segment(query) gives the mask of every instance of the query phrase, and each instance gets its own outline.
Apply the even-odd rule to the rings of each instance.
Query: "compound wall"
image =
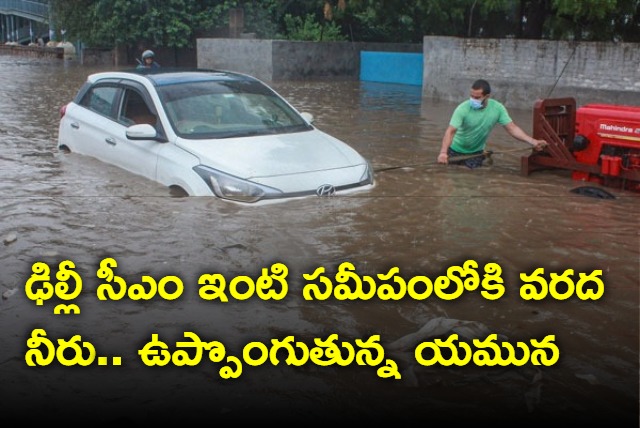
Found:
[[[33,46],[13,45],[5,44],[0,46],[0,54],[7,54],[30,57],[53,59],[63,59],[65,51],[63,47],[47,47]]]
[[[493,97],[512,107],[530,108],[537,98],[574,97],[578,105],[596,102],[619,104],[640,105],[640,45],[635,43],[573,42],[533,40],[499,39],[471,39],[448,37],[426,36],[423,40],[424,53],[423,96],[449,100],[462,100],[467,99],[472,82],[480,77],[488,80],[492,87]]]
[[[399,44],[344,42],[317,42],[247,39],[209,38],[197,40],[197,59],[198,67],[203,68],[231,70],[249,74],[266,81],[282,80],[333,79],[358,80],[360,75],[360,52],[365,51],[402,52],[422,53],[422,44]]]
[[[227,69],[248,73],[267,81],[309,79],[354,79],[391,81],[386,77],[370,68],[361,69],[361,56],[373,51],[382,58],[381,52],[423,53],[422,84],[423,97],[452,101],[466,99],[473,79],[485,78],[492,84],[494,97],[511,107],[530,108],[537,98],[573,96],[579,105],[594,102],[638,105],[640,101],[640,44],[630,43],[579,42],[508,39],[473,39],[433,36],[425,36],[422,45],[345,42],[304,42],[272,40],[212,38],[197,40],[197,65],[202,68]],[[400,67],[395,67],[395,78],[404,76]]]

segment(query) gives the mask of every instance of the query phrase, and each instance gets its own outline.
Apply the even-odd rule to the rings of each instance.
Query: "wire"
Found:
[[[532,150],[529,148],[520,148],[516,149],[498,152],[488,151],[483,151],[482,153],[470,155],[462,156],[454,156],[451,160],[456,162],[470,159],[479,157],[483,157],[490,158],[494,154],[502,154],[519,151],[528,150]],[[381,172],[399,169],[421,167],[435,165],[439,163],[437,162],[433,162],[414,164],[409,164],[405,165],[384,167],[374,168],[374,172]]]
[[[560,79],[563,75],[566,69],[566,68],[574,55],[576,51],[578,44],[576,43],[573,48],[571,54],[565,63],[562,70],[551,89],[550,90],[545,98],[549,98],[555,89]]]

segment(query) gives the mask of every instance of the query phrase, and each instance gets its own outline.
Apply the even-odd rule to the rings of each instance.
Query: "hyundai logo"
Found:
[[[325,184],[320,186],[316,189],[316,192],[317,196],[322,197],[326,197],[335,195],[336,191],[335,187],[329,184]]]

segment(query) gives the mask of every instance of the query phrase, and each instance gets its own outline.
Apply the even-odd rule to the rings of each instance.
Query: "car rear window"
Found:
[[[113,117],[114,111],[115,111],[114,106],[118,92],[118,88],[111,86],[97,86],[90,89],[84,96],[80,104],[85,107],[102,115],[109,117]]]

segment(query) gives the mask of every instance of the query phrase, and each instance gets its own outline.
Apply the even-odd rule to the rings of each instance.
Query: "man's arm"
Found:
[[[447,128],[443,137],[441,149],[437,159],[438,163],[448,164],[448,154],[447,156],[448,148],[451,146],[453,138],[457,130],[454,126],[449,125]]]
[[[505,128],[510,135],[519,140],[527,143],[533,146],[534,150],[539,151],[543,149],[548,143],[544,140],[539,140],[529,136],[517,125],[513,121],[504,126]]]

